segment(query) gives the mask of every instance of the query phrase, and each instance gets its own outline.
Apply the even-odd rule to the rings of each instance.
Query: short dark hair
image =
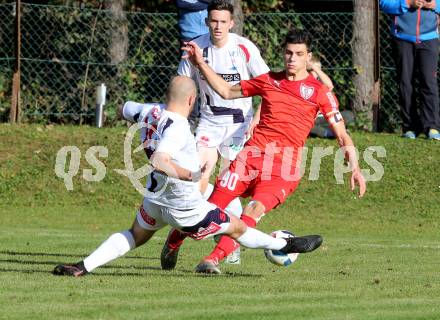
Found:
[[[214,0],[208,5],[207,12],[208,10],[208,14],[213,10],[225,10],[229,11],[233,16],[234,10],[233,6],[230,1],[226,0]]]
[[[299,29],[290,29],[286,35],[285,39],[284,44],[283,44],[285,48],[288,44],[305,44],[309,53],[312,49],[312,41],[311,37],[309,33],[303,30]]]

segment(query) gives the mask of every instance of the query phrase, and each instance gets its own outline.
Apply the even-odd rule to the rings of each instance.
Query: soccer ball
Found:
[[[286,254],[280,251],[276,250],[265,249],[264,252],[267,259],[272,263],[279,266],[287,266],[295,262],[299,255],[299,253],[294,253]],[[279,230],[271,233],[271,237],[272,236],[276,238],[284,238],[295,237],[295,236],[292,232],[284,230]]]

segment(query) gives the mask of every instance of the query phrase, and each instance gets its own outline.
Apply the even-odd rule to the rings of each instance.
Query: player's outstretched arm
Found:
[[[118,108],[118,117],[121,119],[126,120],[133,123],[136,122],[145,105],[131,101],[127,101],[122,106]]]
[[[191,42],[186,43],[186,47],[182,47],[182,50],[186,52],[182,57],[184,59],[189,59],[194,66],[198,68],[203,75],[210,86],[224,99],[234,99],[243,97],[240,84],[237,84],[233,86],[229,85],[226,81],[215,73],[204,60],[202,54],[201,50],[196,43],[191,41]]]
[[[354,191],[357,184],[359,187],[359,197],[361,197],[365,194],[366,190],[366,183],[365,179],[362,174],[360,169],[354,144],[351,138],[347,132],[343,121],[339,121],[339,122],[331,124],[336,137],[340,147],[344,148],[345,154],[346,159],[348,160],[351,167],[352,173],[350,182],[351,186],[351,190]]]
[[[178,165],[172,161],[171,157],[168,153],[162,152],[155,152],[151,158],[151,164],[156,170],[165,174],[170,177],[173,177],[182,180],[195,182],[199,181],[207,166],[202,167],[199,171],[193,172]]]

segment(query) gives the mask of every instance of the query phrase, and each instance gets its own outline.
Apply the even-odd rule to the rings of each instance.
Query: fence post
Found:
[[[375,132],[379,131],[379,116],[381,96],[380,66],[380,32],[379,9],[379,0],[375,0],[374,17],[374,35],[375,39],[374,68],[374,77],[373,102],[373,131]]]
[[[103,126],[104,118],[104,111],[103,109],[105,104],[106,96],[106,88],[105,84],[102,83],[101,85],[96,88],[96,104],[95,117],[95,121],[96,127],[100,128]]]
[[[12,92],[10,112],[10,122],[15,123],[20,121],[20,85],[21,73],[20,69],[21,43],[21,0],[16,0],[15,17],[15,63],[13,76],[12,81]]]

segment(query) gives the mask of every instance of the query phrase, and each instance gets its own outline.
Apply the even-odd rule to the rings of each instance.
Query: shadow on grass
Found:
[[[148,270],[159,271],[158,273],[154,273],[154,276],[158,276],[162,277],[171,278],[192,277],[197,278],[238,278],[236,277],[245,278],[261,278],[264,276],[260,274],[239,273],[227,272],[219,275],[205,274],[199,274],[194,272],[194,270],[182,269],[178,269],[171,271],[165,271],[160,268],[150,267],[145,267],[144,270]],[[118,277],[121,276],[141,276],[143,277],[153,275],[152,273],[132,272],[98,272],[87,276],[98,277],[109,276],[113,277],[114,276]]]
[[[57,261],[39,261],[31,260],[11,259],[0,259],[0,263],[20,264],[27,265],[50,265],[55,267],[57,265],[62,264],[67,262],[63,261],[65,262]],[[101,266],[100,269],[127,269],[148,270],[163,270],[159,267],[151,267],[141,266],[127,265],[123,266],[117,265],[111,265],[107,266]]]
[[[191,270],[183,270],[183,269],[170,272],[171,271],[164,271],[160,268],[156,267],[145,267],[141,268],[137,268],[135,269],[158,271],[160,272],[160,276],[167,277],[183,277],[183,273],[185,277],[206,278],[204,277],[215,278],[261,278],[264,276],[260,274],[240,273],[235,273],[229,272],[222,274],[218,275],[198,274]],[[140,277],[145,277],[153,274],[150,273],[140,272],[100,272],[87,275],[86,277],[123,277],[127,276]],[[6,268],[0,268],[0,272],[21,273],[27,274],[40,273],[45,274],[52,275],[52,271],[44,270],[37,270]],[[69,277],[63,276],[53,276],[56,278],[67,278]],[[110,269],[115,267],[108,266],[106,267],[99,267],[102,268],[106,268]],[[128,269],[131,267],[127,267],[124,269]],[[154,276],[158,276],[157,272]]]
[[[0,251],[0,254],[15,256],[15,255],[20,256],[45,256],[62,257],[83,258],[89,255],[91,253],[85,254],[75,254],[55,253],[33,252],[27,252],[5,251]],[[160,258],[155,257],[151,257],[131,256],[124,256],[124,259],[138,259],[153,260],[157,260]]]
[[[104,269],[106,272],[100,272],[89,275],[94,277],[113,276],[119,277],[124,276],[135,276],[144,277],[149,274],[141,271],[158,271],[157,275],[169,277],[182,277],[182,275],[196,277],[219,277],[223,278],[227,277],[254,278],[260,278],[264,275],[239,272],[226,272],[220,275],[214,275],[198,274],[193,271],[195,270],[181,269],[176,269],[172,271],[165,271],[158,267],[127,265],[123,266],[117,265],[110,265],[106,266],[102,266],[98,269]],[[9,258],[5,259],[0,259],[0,263],[9,264],[34,265],[49,265],[54,267],[59,264],[67,262],[63,261],[46,260],[44,261],[36,260],[20,259],[19,256],[28,257],[37,256],[81,258],[86,255],[77,255],[57,253],[20,252],[10,251],[0,251],[0,254],[18,257],[14,259]],[[0,272],[16,272],[28,274],[35,273],[52,273],[52,271],[37,269],[32,270],[26,269],[8,268],[0,267]],[[124,259],[129,258],[151,260],[157,260],[160,258],[134,257],[124,257]],[[106,270],[134,270],[134,272],[107,272]]]

